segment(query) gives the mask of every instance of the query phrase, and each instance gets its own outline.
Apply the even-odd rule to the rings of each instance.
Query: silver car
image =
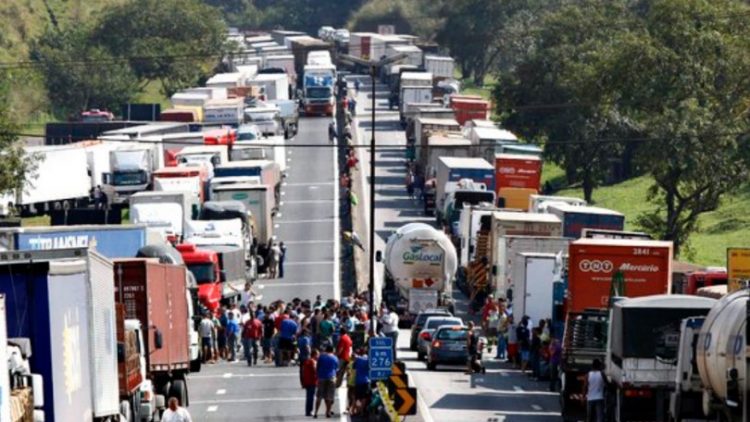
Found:
[[[417,343],[417,356],[418,360],[423,360],[428,352],[430,343],[432,342],[435,331],[440,327],[445,326],[464,326],[463,322],[460,318],[448,316],[431,316],[425,321],[424,328],[419,332]]]

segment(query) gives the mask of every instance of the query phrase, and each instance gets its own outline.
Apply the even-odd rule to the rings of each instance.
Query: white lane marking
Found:
[[[231,378],[235,378],[268,377],[299,377],[299,372],[284,372],[274,373],[268,372],[270,373],[257,373],[237,374],[233,374],[229,373],[222,375],[202,375],[198,374],[189,376],[192,379],[210,379]]]
[[[336,200],[332,199],[322,199],[318,200],[296,200],[286,201],[286,204],[328,204],[333,203],[337,205],[338,205]]]
[[[283,186],[314,186],[318,187],[323,186],[329,186],[335,184],[332,182],[302,182],[294,183],[284,182]]]
[[[226,394],[226,390],[224,389],[220,389],[216,391],[216,395],[222,395]]]
[[[296,401],[304,401],[306,397],[274,397],[270,398],[259,398],[237,399],[208,400],[201,400],[195,401],[191,400],[190,405],[198,405],[214,403],[223,404],[253,403],[260,402],[273,402]]]
[[[279,206],[283,206],[284,205],[284,201],[280,201],[279,204]]]
[[[501,416],[553,416],[560,417],[560,412],[542,411],[500,411],[494,410],[495,414]]]
[[[282,282],[272,282],[274,283],[267,286],[268,288],[279,287],[306,286],[327,286],[331,284],[331,281],[327,281],[323,282],[290,282],[286,283]]]
[[[286,194],[286,192],[282,191],[281,194],[281,196],[285,196]]]
[[[523,392],[524,390],[519,386],[513,386],[514,391],[519,392]]]
[[[287,162],[291,162],[293,160],[290,158],[291,157],[287,158]]]
[[[324,261],[297,261],[287,262],[286,261],[285,266],[290,266],[311,265],[328,265],[333,264],[336,262],[333,260],[326,260]]]
[[[331,222],[335,220],[331,218],[326,218],[325,219],[321,219],[299,220],[288,220],[280,221],[276,224],[305,224],[312,223]]]
[[[257,287],[262,290],[263,289],[265,288],[265,285],[263,284],[258,284]]]
[[[317,186],[309,186],[308,189],[311,190],[316,190],[320,188]]]
[[[330,243],[335,241],[332,239],[322,239],[320,240],[299,240],[287,241],[283,242],[287,245],[292,244],[311,244],[326,243]]]
[[[281,218],[282,217],[282,213],[280,212],[279,211],[276,215],[277,218]]]
[[[543,408],[541,406],[536,404],[532,404],[531,406],[533,410],[537,411],[541,411]]]
[[[289,185],[288,182],[282,182],[282,186],[288,186]]]
[[[279,228],[279,224],[277,223],[278,224],[274,224],[274,228]]]
[[[213,406],[209,406],[206,411],[209,412],[216,412],[218,410],[218,406],[212,405]]]

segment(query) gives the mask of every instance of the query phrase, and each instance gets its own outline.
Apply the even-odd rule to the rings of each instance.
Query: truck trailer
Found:
[[[0,250],[6,251],[66,249],[71,248],[92,248],[107,258],[128,257],[135,256],[139,249],[147,244],[163,242],[159,234],[146,229],[146,225],[83,225],[76,226],[30,227],[0,229]]]

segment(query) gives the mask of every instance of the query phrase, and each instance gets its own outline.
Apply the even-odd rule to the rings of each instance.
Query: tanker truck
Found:
[[[388,238],[384,254],[385,279],[383,297],[388,307],[395,307],[400,317],[401,325],[410,326],[415,316],[422,310],[439,307],[446,307],[453,313],[453,305],[451,297],[451,284],[457,271],[457,253],[449,237],[443,232],[423,223],[412,223],[403,226]]]
[[[745,347],[748,303],[750,296],[749,290],[742,290],[721,298],[707,315],[700,330],[696,351],[696,362],[703,389],[703,411],[706,416],[718,420],[730,422],[738,422],[743,420],[743,401],[747,400]]]

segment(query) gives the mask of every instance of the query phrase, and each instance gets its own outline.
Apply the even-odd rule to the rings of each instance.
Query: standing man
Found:
[[[399,318],[394,308],[385,308],[383,316],[381,317],[382,333],[387,337],[392,338],[393,356],[394,362],[397,358],[397,345],[399,330],[398,326],[399,322]]]
[[[279,330],[279,348],[281,352],[281,359],[280,361],[281,365],[286,366],[292,360],[294,353],[294,342],[298,328],[297,322],[291,318],[287,318],[283,320],[282,319]],[[284,314],[288,316],[288,313]]]
[[[237,360],[236,357],[238,339],[240,334],[240,330],[239,323],[234,312],[230,310],[227,315],[227,323],[226,327],[227,345],[228,351],[227,358],[229,362],[233,362]]]
[[[328,128],[328,132],[329,142],[333,143],[337,135],[336,132],[336,125],[335,121],[331,121],[329,124]]]
[[[283,241],[279,243],[279,249],[280,251],[278,263],[278,274],[279,278],[283,278],[284,276],[284,265],[285,257],[287,249]]]
[[[168,402],[168,409],[164,411],[164,412],[161,418],[161,422],[192,422],[191,416],[187,409],[179,406],[179,401],[176,397],[171,397]]]
[[[352,349],[353,342],[347,332],[346,328],[342,327],[340,330],[340,336],[337,345],[336,354],[340,362],[340,367],[342,368],[342,372],[347,367],[351,359]]]
[[[203,363],[211,363],[214,361],[213,354],[213,334],[214,324],[212,320],[209,312],[206,312],[203,318],[200,323],[199,328],[199,332],[201,336],[202,341]]]
[[[584,378],[584,390],[586,391],[587,409],[587,422],[604,422],[604,398],[605,380],[603,372],[602,362],[598,359],[593,359],[592,368]]]
[[[243,324],[242,339],[244,356],[248,364],[248,366],[257,365],[258,357],[258,342],[262,339],[263,326],[262,324],[251,311],[249,314],[249,319]]]
[[[317,392],[317,398],[313,417],[316,418],[320,407],[321,401],[325,401],[326,411],[326,417],[332,417],[331,409],[333,405],[336,389],[335,382],[336,376],[339,366],[339,361],[333,353],[333,346],[327,345],[324,353],[319,357],[317,365],[317,375],[318,379]]]
[[[313,349],[309,357],[303,361],[300,375],[301,379],[301,385],[306,391],[305,412],[305,416],[312,416],[316,387],[318,382],[317,373],[317,367],[318,351],[317,349]]]
[[[274,243],[269,252],[269,278],[273,279],[277,277],[279,260],[280,260],[281,251],[278,244]]]

